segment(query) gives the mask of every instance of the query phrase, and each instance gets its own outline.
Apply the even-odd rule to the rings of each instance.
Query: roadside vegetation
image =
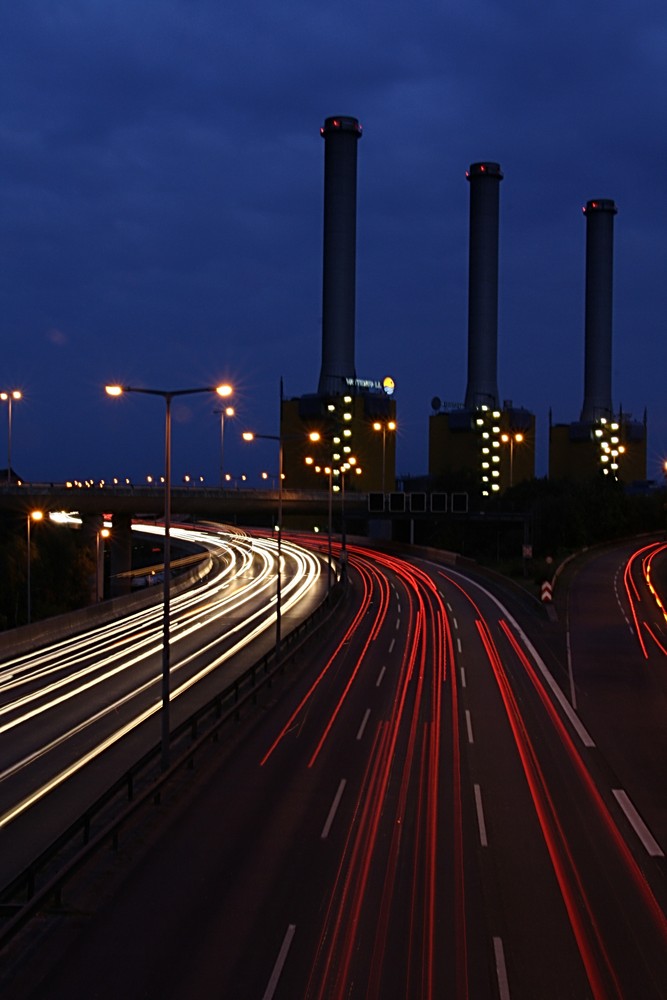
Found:
[[[95,570],[94,555],[84,544],[82,533],[45,520],[32,526],[31,537],[30,589],[33,621],[83,607],[91,601]],[[27,623],[28,561],[26,516],[3,513],[0,517],[0,630],[10,629]]]

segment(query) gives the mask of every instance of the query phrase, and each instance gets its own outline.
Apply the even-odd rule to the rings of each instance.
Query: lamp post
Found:
[[[216,393],[221,397],[228,397],[233,391],[230,385],[224,384],[214,387],[203,387],[169,391],[116,385],[108,385],[104,388],[109,396],[117,396],[132,392],[162,397],[165,402],[165,432],[164,521],[165,527],[163,585],[163,636],[161,737],[162,769],[166,770],[169,765],[169,736],[170,732],[169,717],[170,689],[170,594],[171,572],[170,549],[171,511],[171,402],[176,397],[201,393]]]
[[[14,389],[0,392],[0,400],[8,402],[8,441],[7,464],[7,484],[11,484],[11,470],[12,432],[12,412],[13,402],[22,399],[22,391]]]
[[[274,435],[258,434],[246,430],[242,435],[243,441],[250,442],[256,439],[264,439],[278,442],[279,450],[278,477],[278,526],[276,596],[276,662],[280,660],[281,640],[281,564],[282,542],[282,514],[283,492],[283,440],[281,435]]]
[[[251,442],[256,439],[270,440],[278,442],[279,450],[278,477],[278,534],[277,557],[276,602],[277,607],[276,616],[276,661],[280,659],[281,639],[281,597],[282,533],[283,485],[283,443],[285,439],[282,434],[274,435],[257,433],[250,431],[246,431],[241,434],[244,441]],[[313,442],[320,440],[320,433],[312,432],[308,437]],[[282,400],[282,383],[281,385],[281,402]]]
[[[513,487],[513,461],[514,443],[521,444],[524,439],[524,435],[517,431],[516,433],[510,434],[505,433],[501,435],[501,441],[510,445],[510,472],[509,487]]]
[[[338,471],[340,476],[341,506],[341,566],[344,574],[347,570],[346,526],[345,515],[345,475],[353,470],[356,475],[361,475],[362,469],[358,466],[356,457],[350,456],[347,461],[341,465]]]
[[[322,467],[317,464],[314,468],[316,473],[324,472],[328,479],[328,536],[327,555],[328,561],[327,584],[327,590],[330,591],[332,584],[332,541],[333,511],[333,468],[329,466]],[[312,459],[306,458],[306,464],[314,464]]]
[[[104,585],[104,540],[110,537],[111,533],[110,529],[103,527],[96,532],[96,573],[95,577],[96,583],[96,604],[103,598]]]
[[[385,422],[377,421],[373,423],[373,429],[378,432],[382,431],[382,492],[385,493],[386,489],[385,483],[386,475],[386,434],[387,430],[391,431],[395,431],[397,426],[395,421],[392,420]]]
[[[214,410],[214,413],[220,415],[220,486],[224,488],[224,468],[223,464],[224,448],[224,437],[225,417],[232,417],[235,415],[235,411],[233,407],[229,406]]]
[[[39,522],[43,520],[44,516],[44,512],[40,510],[32,510],[27,517],[27,623],[31,625],[32,613],[31,586],[31,526],[32,522]]]

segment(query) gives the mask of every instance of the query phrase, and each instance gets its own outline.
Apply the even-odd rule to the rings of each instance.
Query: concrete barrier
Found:
[[[6,660],[32,651],[43,645],[65,639],[143,609],[161,604],[163,600],[163,588],[159,584],[135,593],[107,600],[81,609],[56,616],[0,633],[0,660]],[[176,596],[206,577],[213,569],[214,559],[208,552],[199,564],[171,581],[170,594]]]

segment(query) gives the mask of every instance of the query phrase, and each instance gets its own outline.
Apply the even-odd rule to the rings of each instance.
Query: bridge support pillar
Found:
[[[103,526],[103,514],[84,514],[82,520],[82,535],[87,549],[91,556],[91,563],[95,567],[90,577],[90,603],[104,599],[104,539],[101,534]]]
[[[110,542],[110,591],[112,597],[128,594],[131,590],[131,578],[128,573],[132,568],[132,547],[131,516],[126,514],[113,514],[113,527]]]

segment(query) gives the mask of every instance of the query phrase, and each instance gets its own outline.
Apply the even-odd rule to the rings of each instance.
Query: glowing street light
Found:
[[[241,438],[248,443],[258,439],[271,440],[277,442],[279,447],[278,478],[278,538],[276,596],[277,611],[276,616],[276,661],[280,659],[281,639],[281,567],[283,508],[283,443],[285,439],[282,434],[276,435],[262,434],[251,431],[244,431]],[[315,431],[308,434],[308,439],[312,442],[320,441],[321,434]],[[282,382],[281,384],[281,413],[282,411]]]
[[[12,446],[12,414],[13,402],[20,400],[22,398],[22,394],[20,390],[15,389],[13,390],[0,391],[0,400],[8,403],[8,441],[7,464],[7,484],[9,485],[11,481],[11,464],[12,460],[11,456]]]
[[[510,489],[513,485],[513,461],[514,443],[519,444],[523,442],[524,436],[520,431],[512,434],[504,433],[500,436],[503,443],[509,443],[510,447],[510,476],[509,483]]]
[[[165,402],[165,433],[164,518],[165,529],[163,583],[163,631],[162,686],[161,739],[162,767],[165,771],[169,765],[169,743],[170,729],[169,718],[170,696],[170,597],[171,572],[170,547],[171,513],[171,404],[174,397],[203,393],[214,393],[223,398],[230,396],[234,390],[227,383],[219,386],[184,389],[171,391],[115,385],[106,385],[105,390],[109,396],[117,397],[127,393],[138,393],[162,397]]]
[[[373,423],[373,429],[377,432],[382,432],[382,492],[385,493],[385,480],[386,458],[386,432],[391,431],[392,432],[396,430],[397,425],[395,421],[392,420],[384,422],[377,421]]]
[[[106,527],[102,527],[96,533],[96,570],[95,577],[96,585],[95,589],[96,593],[96,602],[99,603],[103,596],[104,572],[104,543],[111,535],[111,530]]]
[[[215,414],[219,414],[220,418],[220,486],[223,487],[225,482],[223,461],[224,449],[224,437],[225,417],[232,418],[235,414],[235,409],[230,406],[222,407],[213,411]]]
[[[30,511],[27,517],[27,623],[31,625],[32,613],[31,588],[31,524],[41,522],[44,518],[44,512],[38,509]]]

